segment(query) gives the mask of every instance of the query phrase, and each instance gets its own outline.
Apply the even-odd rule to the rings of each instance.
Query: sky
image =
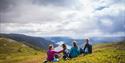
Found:
[[[29,35],[34,36],[69,36],[74,38],[78,38],[98,36],[100,37],[125,36],[125,0],[0,0],[0,33],[16,33]]]

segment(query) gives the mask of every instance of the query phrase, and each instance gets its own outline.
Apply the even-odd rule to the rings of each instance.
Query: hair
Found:
[[[48,47],[49,50],[53,48],[53,45],[51,43]]]
[[[76,48],[78,47],[76,43],[77,42],[73,42],[73,47],[77,47]]]
[[[66,46],[66,44],[62,44],[63,49],[64,49],[68,48]]]
[[[90,39],[85,39],[88,44],[89,40]]]

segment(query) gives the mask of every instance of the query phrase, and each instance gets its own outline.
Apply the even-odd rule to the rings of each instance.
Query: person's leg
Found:
[[[88,53],[91,54],[92,52],[92,45],[89,45],[88,49]]]
[[[84,52],[84,51],[81,47],[80,49],[80,54],[83,54]]]
[[[48,63],[48,61],[44,61],[43,63]]]
[[[66,60],[66,56],[64,54],[63,59]]]
[[[55,59],[51,62],[58,62],[60,60],[57,58],[53,58]]]
[[[69,58],[72,58],[71,54],[69,54]]]

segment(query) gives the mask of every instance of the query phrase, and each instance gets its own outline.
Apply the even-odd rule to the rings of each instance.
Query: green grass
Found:
[[[6,38],[0,38],[0,63],[43,63],[41,62],[45,61],[46,57],[46,53],[43,51],[39,51],[25,45],[23,43],[17,42],[13,40]],[[63,59],[60,59],[60,61],[55,63],[125,63],[125,41],[122,42],[112,43],[102,43],[94,45],[93,46],[93,53],[91,54],[86,55],[82,54],[75,58],[64,61]]]
[[[30,60],[35,58],[36,59],[41,59],[43,54],[45,56],[41,51],[38,51],[34,49],[23,44],[24,43],[17,42],[13,40],[6,38],[0,38],[0,63],[16,63],[28,60],[30,59]]]
[[[85,55],[81,55],[75,58],[68,60],[65,61],[61,59],[59,62],[56,63],[125,63],[125,42],[120,42],[118,43],[114,43],[104,44],[100,44],[94,45],[93,49],[93,53],[91,54]]]

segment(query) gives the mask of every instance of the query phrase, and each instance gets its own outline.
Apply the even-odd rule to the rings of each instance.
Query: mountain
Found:
[[[63,36],[65,37],[57,36],[55,37],[43,37],[46,39],[58,44],[66,43],[67,45],[72,46],[72,41],[75,40],[76,40],[77,43],[80,47],[84,45],[85,42],[83,37],[83,39],[73,39],[69,37]],[[124,35],[123,37],[93,37],[89,38],[90,44],[103,43],[116,42],[121,41],[125,39]]]
[[[46,53],[45,51],[41,51],[35,50],[35,49],[28,46],[21,42],[19,42],[9,38],[0,38],[0,63],[40,63],[45,61],[46,59]],[[57,63],[125,63],[125,39],[124,41],[116,42],[104,43],[94,44],[93,47],[93,53],[91,54],[82,54],[77,57],[70,59],[66,60],[60,59],[61,60]]]
[[[93,43],[94,44],[102,42],[100,43],[104,42],[103,43],[116,42],[124,41],[125,40],[125,36],[120,36],[122,37],[91,37],[90,41],[91,40]]]
[[[62,42],[63,42],[70,45],[72,44],[72,41],[73,39],[69,37],[62,37],[58,36],[60,37],[56,36],[58,37],[43,37],[47,40],[49,40],[55,43]]]
[[[12,39],[6,38],[0,38],[0,54],[7,53],[16,53],[21,52],[32,51],[36,51],[34,49],[20,42],[16,41]]]
[[[35,48],[41,48],[47,50],[49,44],[53,44],[55,46],[57,45],[52,42],[43,38],[39,37],[34,37],[21,34],[0,34],[0,37],[3,37],[12,39],[17,41],[22,42],[27,45],[31,46]]]
[[[74,39],[80,47],[81,46],[82,46],[84,41],[82,40],[84,39],[75,39],[68,37],[63,37],[58,36],[54,37],[43,37],[47,40],[49,40],[55,43],[60,45],[60,44],[64,43],[68,45],[68,46],[72,46],[72,43]]]
[[[61,37],[63,36],[59,36],[51,37],[52,36],[48,37],[34,37],[21,34],[0,34],[0,37],[4,37],[12,39],[17,41],[22,42],[26,44],[35,48],[41,48],[46,50],[47,49],[49,44],[54,44],[54,46],[58,46],[55,44],[59,44],[59,45],[63,43],[65,43],[69,46],[72,46],[72,41],[75,40],[77,41],[77,43],[80,47],[84,45],[85,42],[83,37],[83,39],[74,39],[70,37],[65,36]],[[116,42],[121,41],[125,39],[124,35],[123,37],[91,37],[90,39],[90,43],[92,44],[101,43],[104,42],[102,43]]]

